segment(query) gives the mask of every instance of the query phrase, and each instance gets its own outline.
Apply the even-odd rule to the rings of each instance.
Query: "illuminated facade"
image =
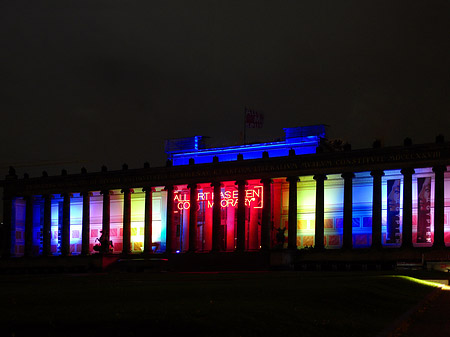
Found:
[[[12,168],[2,184],[4,188],[4,234],[2,238],[2,256],[93,255],[95,242],[102,234],[113,243],[112,254],[154,254],[226,252],[274,252],[287,251],[296,254],[319,252],[322,258],[337,251],[353,251],[384,252],[409,251],[420,252],[445,250],[450,243],[450,183],[450,144],[439,138],[431,144],[358,150],[324,151],[320,141],[326,134],[323,125],[314,127],[285,129],[286,136],[283,141],[215,149],[204,148],[201,137],[170,141],[166,146],[169,158],[166,167],[131,169],[125,167],[119,171],[107,171],[47,177],[18,179]]]

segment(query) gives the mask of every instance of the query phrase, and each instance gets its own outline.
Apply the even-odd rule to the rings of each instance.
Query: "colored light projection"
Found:
[[[352,226],[353,248],[361,248],[370,247],[372,240],[372,209],[373,187],[373,178],[370,174],[370,172],[358,172],[353,179],[353,184],[352,195],[353,199],[352,220]]]
[[[286,182],[286,178],[274,178],[271,187],[271,204],[272,202],[271,209],[272,218],[271,225],[271,247],[276,249],[287,248],[288,222],[288,211],[289,189],[289,183]]]
[[[414,246],[422,247],[425,246],[431,246],[434,241],[434,191],[435,183],[434,174],[431,168],[422,168],[418,169],[415,169],[415,173],[413,176],[412,197],[413,195],[413,216],[412,220],[413,224],[413,234],[412,234]]]
[[[310,247],[314,246],[315,228],[315,216],[316,194],[316,188],[315,181],[312,176],[302,176],[297,184],[297,247],[300,248]]]
[[[446,167],[447,172],[444,173],[444,238],[446,245],[450,245],[450,221],[449,223],[450,215],[450,166]]]
[[[11,252],[12,256],[21,256],[24,254],[25,234],[25,227],[26,205],[26,201],[22,198],[14,198],[13,203],[12,222],[13,226],[11,234],[12,243]]]
[[[333,175],[327,175],[327,180],[324,181],[324,234],[326,243],[325,247],[333,249],[342,247],[343,229],[343,206],[344,186],[344,182],[340,174],[335,174]]]
[[[397,247],[401,245],[403,198],[403,176],[399,170],[385,170],[382,179],[382,245]]]

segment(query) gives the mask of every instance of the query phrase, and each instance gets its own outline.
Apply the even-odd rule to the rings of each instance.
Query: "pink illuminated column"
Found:
[[[152,191],[152,187],[149,186],[142,189],[145,193],[144,220],[144,253],[153,253],[152,244]]]
[[[382,177],[385,173],[381,170],[377,170],[370,173],[373,178],[373,187],[372,210],[372,247],[377,249],[382,247]]]
[[[33,239],[32,235],[33,231],[33,196],[25,196],[26,204],[25,226],[25,238],[24,257],[28,257],[32,256],[32,249]]]
[[[245,190],[247,182],[243,180],[235,182],[238,186],[238,197],[237,220],[237,231],[236,229],[237,235],[236,250],[241,252],[245,250],[245,194]]]
[[[433,247],[440,248],[445,247],[444,234],[444,185],[444,173],[446,170],[446,166],[437,166],[433,168],[435,175],[435,184],[434,219],[434,240]]]
[[[70,251],[70,202],[71,194],[67,193],[60,194],[63,198],[63,207],[62,222],[61,245],[61,256],[65,256],[69,255]]]
[[[314,180],[316,180],[316,199],[315,222],[315,245],[314,245],[316,249],[324,249],[324,181],[328,178],[323,174],[318,174],[313,177]]]
[[[411,168],[407,168],[400,170],[403,175],[403,200],[402,229],[402,247],[412,247],[412,175],[416,172]]]
[[[197,184],[191,184],[187,186],[190,190],[190,197],[189,220],[189,252],[197,252],[197,210],[198,206],[197,195]]]
[[[261,235],[261,250],[270,250],[271,236],[270,238],[271,230],[271,200],[271,189],[272,179],[264,179],[260,181],[263,183],[263,208],[262,212]]]
[[[166,241],[166,253],[172,253],[173,249],[173,246],[176,240],[176,232],[173,227],[174,227],[174,217],[173,213],[174,197],[174,187],[171,185],[164,187],[167,192],[167,214]]]
[[[293,250],[297,248],[297,183],[299,180],[298,176],[293,176],[286,179],[289,184],[289,193],[288,224],[288,249]]]
[[[122,254],[130,254],[131,250],[131,195],[134,191],[129,188],[125,188],[120,191],[124,194],[123,213],[123,245]]]
[[[352,249],[352,226],[353,214],[352,210],[353,204],[352,192],[353,186],[352,181],[355,176],[354,173],[344,173],[340,176],[344,179],[344,198],[343,213],[344,211],[343,218],[343,244],[342,249]]]
[[[221,211],[221,182],[214,182],[210,185],[213,187],[214,194],[213,213],[213,217],[212,240],[212,251],[216,252],[220,250],[220,241]]]
[[[82,212],[82,249],[81,254],[84,255],[89,255],[89,251],[90,229],[90,197],[92,196],[92,192],[85,191],[80,194],[81,195],[83,199]]]
[[[46,256],[50,256],[51,254],[51,201],[52,195],[48,194],[44,196],[44,209],[43,230],[43,255]]]
[[[109,253],[109,249],[110,235],[110,195],[111,191],[109,190],[104,190],[100,192],[103,196],[103,200],[102,221],[102,231],[103,239],[107,244],[103,251],[105,253]]]

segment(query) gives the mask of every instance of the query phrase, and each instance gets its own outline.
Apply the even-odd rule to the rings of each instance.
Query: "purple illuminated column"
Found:
[[[289,198],[288,221],[288,249],[293,250],[297,248],[297,183],[299,180],[298,176],[293,176],[286,179],[289,183]]]
[[[189,252],[197,252],[197,209],[198,205],[197,196],[197,184],[191,184],[187,186],[190,190],[190,197],[189,220]]]
[[[82,212],[82,249],[81,254],[84,255],[89,255],[90,251],[89,252],[90,240],[90,198],[92,194],[91,192],[86,191],[81,193],[83,199]]]
[[[43,230],[43,256],[47,256],[51,255],[51,203],[52,195],[48,194],[44,196],[44,209]]]
[[[167,211],[166,244],[166,253],[172,253],[173,248],[173,244],[176,240],[175,239],[176,232],[173,227],[174,225],[173,213],[174,193],[174,187],[170,185],[171,186],[166,186],[165,189],[167,192]]]
[[[68,193],[64,193],[61,195],[63,198],[63,207],[62,222],[61,245],[61,254],[62,256],[66,256],[70,254],[70,199],[71,195]]]
[[[403,211],[402,220],[403,218],[402,227],[402,247],[412,247],[412,176],[414,173],[414,169],[410,168],[401,169],[401,173],[403,174]]]
[[[373,178],[373,187],[372,210],[372,247],[377,249],[382,247],[382,177],[384,174],[384,172],[380,170],[375,170],[370,173]]]
[[[25,242],[24,253],[25,257],[28,257],[32,256],[32,244],[33,238],[32,234],[33,226],[33,196],[27,196],[25,197],[26,203],[25,228]]]
[[[221,182],[213,182],[211,185],[213,188],[214,193],[213,214],[212,238],[212,251],[215,252],[220,251],[220,244],[221,214],[220,209],[221,211],[221,199],[220,195],[221,191]]]
[[[152,187],[148,186],[150,187],[144,187],[143,190],[145,192],[144,223],[144,253],[153,253],[152,244]]]
[[[446,170],[446,166],[437,166],[433,168],[435,175],[435,189],[434,212],[434,240],[433,247],[440,248],[445,247],[444,232],[444,173]]]
[[[131,197],[132,189],[128,188],[120,190],[124,194],[123,215],[123,245],[122,254],[130,254],[131,250]]]
[[[261,250],[269,250],[270,248],[271,219],[271,189],[272,179],[264,179],[260,181],[263,183],[263,208],[262,212],[261,235]]]
[[[12,246],[11,242],[12,220],[12,209],[13,205],[12,200],[13,198],[4,191],[3,200],[3,225],[4,227],[2,243],[2,249],[0,253],[0,256],[6,258],[11,256],[11,246]]]
[[[343,213],[344,211],[343,218],[343,244],[342,249],[351,249],[352,247],[352,187],[352,180],[354,177],[354,173],[349,173],[344,173],[340,176],[344,179],[344,198]]]
[[[103,196],[103,202],[102,223],[102,230],[103,242],[106,242],[105,247],[102,247],[102,252],[105,253],[109,253],[110,231],[110,193],[112,193],[108,190],[104,190],[100,192]]]
[[[313,177],[316,182],[316,198],[315,221],[315,249],[324,249],[324,181],[328,178],[323,174],[318,174]]]
[[[244,179],[236,182],[238,189],[238,197],[237,220],[237,229],[236,231],[237,235],[236,250],[241,252],[245,250],[245,190],[247,183]]]

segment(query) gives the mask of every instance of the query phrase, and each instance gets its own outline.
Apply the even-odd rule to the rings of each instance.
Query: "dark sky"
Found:
[[[0,175],[4,176],[9,165],[15,165],[20,176],[25,172],[40,175],[41,166],[47,167],[50,174],[57,174],[63,167],[76,174],[82,165],[95,172],[104,163],[111,169],[118,169],[126,161],[131,168],[141,167],[146,160],[153,166],[162,166],[165,160],[164,139],[197,135],[211,136],[218,143],[236,143],[242,130],[244,105],[265,113],[265,127],[261,130],[252,130],[251,139],[269,140],[283,135],[282,128],[323,123],[330,125],[329,137],[347,139],[354,148],[370,147],[374,139],[379,138],[387,145],[400,145],[407,135],[417,143],[432,142],[439,132],[450,138],[450,0],[364,1],[311,0],[307,1],[216,1],[212,0],[194,1],[116,1],[42,1],[0,0],[0,7]]]

